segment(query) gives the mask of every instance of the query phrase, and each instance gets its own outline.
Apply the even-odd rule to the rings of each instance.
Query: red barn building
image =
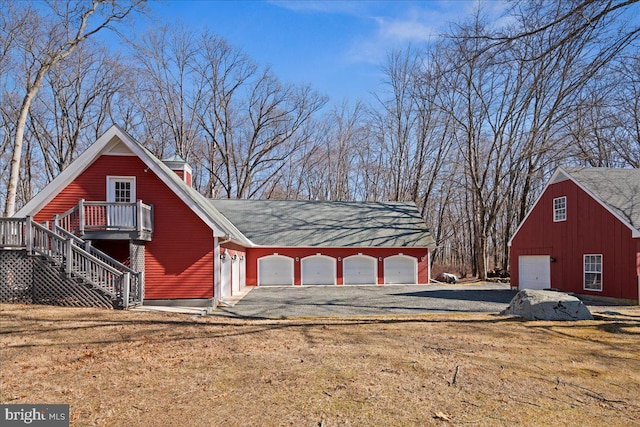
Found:
[[[429,283],[429,258],[434,242],[415,205],[411,203],[376,203],[248,200],[214,200],[206,198],[191,187],[191,169],[179,156],[160,161],[119,127],[113,126],[35,197],[16,213],[15,217],[32,217],[37,224],[48,221],[64,229],[120,262],[144,274],[144,302],[178,300],[183,304],[211,304],[238,293],[246,286],[293,285],[347,285],[354,284]]]
[[[638,302],[640,295],[640,169],[590,168],[559,168],[554,174],[532,208],[514,234],[510,242],[510,265],[512,286],[519,288],[540,289],[550,288],[607,300],[611,299]]]

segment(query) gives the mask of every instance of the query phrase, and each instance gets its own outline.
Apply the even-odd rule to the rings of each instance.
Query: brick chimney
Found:
[[[192,169],[190,165],[181,157],[176,154],[168,158],[161,160],[166,165],[173,171],[190,187],[192,187]]]

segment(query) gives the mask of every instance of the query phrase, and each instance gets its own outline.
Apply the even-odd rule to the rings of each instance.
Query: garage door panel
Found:
[[[374,258],[366,256],[354,256],[343,259],[343,283],[346,285],[373,284],[377,284],[377,260]]]
[[[550,274],[550,256],[534,256],[519,256],[519,289],[547,289],[551,287]]]
[[[384,262],[384,284],[417,284],[417,259],[413,257],[400,255],[386,258]]]
[[[269,256],[258,259],[258,286],[274,286],[293,285],[293,259],[283,256]]]
[[[301,276],[302,285],[336,285],[336,260],[330,257],[317,255],[305,258],[301,260]]]

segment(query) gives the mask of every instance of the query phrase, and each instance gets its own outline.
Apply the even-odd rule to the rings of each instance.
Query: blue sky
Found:
[[[401,49],[409,45],[420,46],[434,40],[439,34],[448,30],[450,23],[464,19],[477,6],[477,0],[407,1],[231,1],[202,1],[168,1],[151,3],[151,15],[161,22],[179,21],[195,28],[206,27],[245,52],[260,65],[270,65],[281,80],[294,83],[309,84],[315,89],[330,96],[332,102],[340,102],[344,99],[352,102],[358,99],[369,100],[371,92],[378,88],[381,80],[380,66],[384,64],[386,56],[392,49]],[[496,0],[483,3],[486,10],[497,15],[504,7],[504,2]]]

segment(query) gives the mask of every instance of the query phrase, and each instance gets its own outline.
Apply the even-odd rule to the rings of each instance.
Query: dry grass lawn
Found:
[[[494,315],[440,315],[252,321],[174,314],[12,305],[0,305],[0,402],[5,403],[70,403],[72,425],[83,426],[425,426],[551,426],[640,426],[640,318],[614,321],[548,322],[524,322]]]

